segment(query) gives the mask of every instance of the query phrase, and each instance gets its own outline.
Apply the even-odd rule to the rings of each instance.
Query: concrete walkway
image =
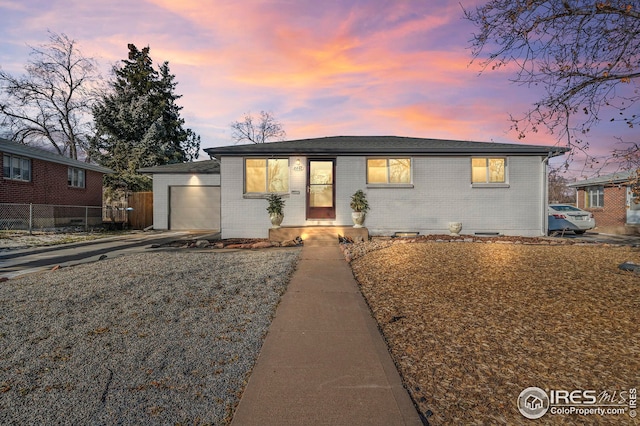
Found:
[[[249,381],[233,419],[232,425],[418,425],[422,424],[394,365],[382,337],[358,288],[349,266],[340,252],[336,240],[305,243],[298,267],[278,308]]]

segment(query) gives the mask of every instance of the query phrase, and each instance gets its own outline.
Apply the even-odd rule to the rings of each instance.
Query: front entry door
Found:
[[[335,211],[335,159],[324,159],[320,160],[308,160],[307,191],[307,219],[335,219],[336,216]]]

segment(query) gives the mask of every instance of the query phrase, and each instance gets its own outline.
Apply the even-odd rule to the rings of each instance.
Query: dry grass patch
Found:
[[[621,390],[640,386],[640,276],[619,270],[618,265],[626,260],[640,263],[640,252],[633,248],[597,246],[549,246],[457,243],[423,243],[397,245],[370,253],[352,263],[355,275],[382,331],[407,387],[423,413],[431,412],[430,424],[530,424],[517,410],[516,401],[521,390],[532,385],[545,389],[568,389]],[[586,424],[618,424],[632,420],[627,416],[553,416],[548,413],[543,419],[545,424],[552,422]]]

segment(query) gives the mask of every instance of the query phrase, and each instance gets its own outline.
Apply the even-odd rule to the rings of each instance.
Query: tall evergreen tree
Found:
[[[168,61],[164,63],[155,70],[149,54],[149,47],[138,50],[135,45],[129,44],[128,59],[113,68],[114,79],[93,110],[96,132],[91,144],[93,158],[102,165],[113,169],[116,173],[105,178],[105,185],[112,189],[123,189],[131,191],[143,191],[152,189],[150,178],[137,173],[138,168],[184,162],[197,158],[200,145],[200,137],[191,130],[184,128],[185,121],[180,116],[181,107],[175,103],[182,96],[175,94],[176,83],[175,76],[170,73]]]

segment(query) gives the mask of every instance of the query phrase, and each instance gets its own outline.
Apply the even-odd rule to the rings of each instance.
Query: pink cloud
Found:
[[[157,63],[167,60],[176,78],[187,125],[203,136],[203,146],[231,144],[229,124],[246,112],[271,111],[282,122],[290,139],[343,134],[384,134],[509,142],[518,142],[517,135],[509,131],[509,113],[517,116],[526,111],[539,94],[510,84],[507,78],[515,69],[506,68],[478,76],[479,66],[472,63],[468,43],[473,28],[463,19],[460,4],[452,1],[353,0],[348,2],[305,0],[147,0],[143,2],[112,0],[95,3],[78,0],[27,0],[26,4],[0,0],[0,13],[7,11],[9,25],[0,30],[3,47],[23,46],[20,55],[3,52],[0,56],[4,68],[27,56],[26,42],[35,45],[46,41],[46,29],[65,33],[79,42],[83,52],[100,60],[106,76],[111,65],[126,57],[128,43],[151,47],[151,56]],[[540,132],[526,138],[523,143],[554,144],[554,137]],[[467,8],[481,0],[462,0]]]

